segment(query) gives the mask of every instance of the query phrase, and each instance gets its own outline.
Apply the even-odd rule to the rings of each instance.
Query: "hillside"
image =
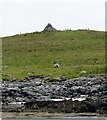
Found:
[[[105,41],[104,36],[105,36],[104,32],[88,30],[76,30],[74,31],[65,31],[45,32],[39,32],[29,33],[8,37],[4,37],[2,42],[3,44],[3,78],[22,79],[29,76],[34,75],[42,75],[46,76],[50,75],[53,79],[53,77],[58,77],[62,75],[63,75],[69,78],[84,76],[95,75],[104,75],[105,71]],[[53,63],[57,63],[60,65],[59,68],[53,68]]]

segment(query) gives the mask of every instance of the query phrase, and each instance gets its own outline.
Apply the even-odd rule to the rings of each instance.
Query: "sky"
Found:
[[[104,31],[105,29],[105,0],[0,0],[0,37],[9,36],[17,34],[28,33],[38,31],[42,31],[47,24],[50,23],[57,29],[59,30],[72,29],[70,30],[85,29],[96,30],[100,31]]]

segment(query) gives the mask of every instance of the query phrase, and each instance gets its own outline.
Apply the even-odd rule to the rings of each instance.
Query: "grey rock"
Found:
[[[56,30],[49,22],[46,27],[45,26],[44,31],[56,31]]]
[[[60,75],[60,79],[63,81],[67,80],[67,78],[66,77],[62,75],[61,77]]]
[[[91,97],[96,97],[96,99],[100,98],[107,95],[107,82],[105,78],[103,77],[92,77],[94,78],[88,77],[83,77],[66,80],[65,79],[64,75],[63,78],[55,78],[53,81],[49,82],[44,82],[45,80],[50,79],[45,77],[44,76],[43,81],[41,80],[40,76],[37,77],[32,77],[28,80],[20,81],[17,80],[5,81],[2,82],[3,85],[2,90],[2,97],[3,103],[9,103],[13,101],[16,102],[28,101],[39,100],[48,100],[52,98],[53,99],[57,99],[68,98],[77,97],[83,95],[88,95],[88,97],[93,98]]]

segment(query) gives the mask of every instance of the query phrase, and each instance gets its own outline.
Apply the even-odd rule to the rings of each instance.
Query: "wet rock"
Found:
[[[8,104],[12,102],[26,102],[28,103],[34,101],[46,101],[47,103],[45,104],[48,104],[48,101],[52,100],[53,99],[62,99],[66,100],[66,98],[70,98],[71,100],[67,101],[65,111],[68,112],[82,112],[86,111],[88,112],[92,112],[92,108],[95,113],[96,110],[102,113],[104,111],[105,113],[107,109],[106,107],[107,99],[106,94],[107,96],[107,82],[105,78],[106,77],[83,77],[66,80],[65,77],[63,76],[64,78],[56,78],[53,80],[49,82],[44,82],[48,79],[51,79],[45,77],[41,79],[41,76],[33,76],[28,79],[30,80],[17,81],[19,80],[2,81],[2,100],[3,104]],[[59,102],[56,104],[58,112],[59,111],[63,111],[64,109],[63,104],[61,109],[62,110],[59,109],[62,102],[60,104]],[[85,98],[84,97],[84,101],[78,101],[82,95],[89,96]],[[50,101],[49,103],[50,107],[54,105],[53,101],[51,105],[50,105]],[[67,111],[67,106],[71,106],[70,107]],[[73,100],[71,99],[75,99],[75,101],[71,101]],[[75,107],[71,107],[72,104]],[[98,106],[99,106],[99,108],[95,108]],[[54,111],[53,109],[52,107],[52,111]],[[64,102],[62,103],[65,104]],[[44,110],[46,109],[45,107]],[[14,108],[13,111],[15,110]],[[92,101],[92,105],[91,103]],[[99,104],[100,102],[100,106]],[[89,109],[90,107],[90,111]]]

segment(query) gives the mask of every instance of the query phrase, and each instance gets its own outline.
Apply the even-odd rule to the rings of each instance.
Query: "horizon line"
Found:
[[[13,34],[7,35],[0,35],[0,38],[11,37],[16,35],[20,35],[29,34],[37,32],[43,32],[43,30],[41,31],[36,31],[28,32],[24,32],[20,33],[22,32]],[[92,31],[96,31],[103,32],[107,32],[107,30],[98,30],[92,29],[86,28],[88,29],[69,29],[57,30],[56,28],[56,31],[52,31],[52,32],[63,31],[71,31],[82,30],[86,30],[89,31],[87,30]],[[49,32],[51,31],[46,31]]]

